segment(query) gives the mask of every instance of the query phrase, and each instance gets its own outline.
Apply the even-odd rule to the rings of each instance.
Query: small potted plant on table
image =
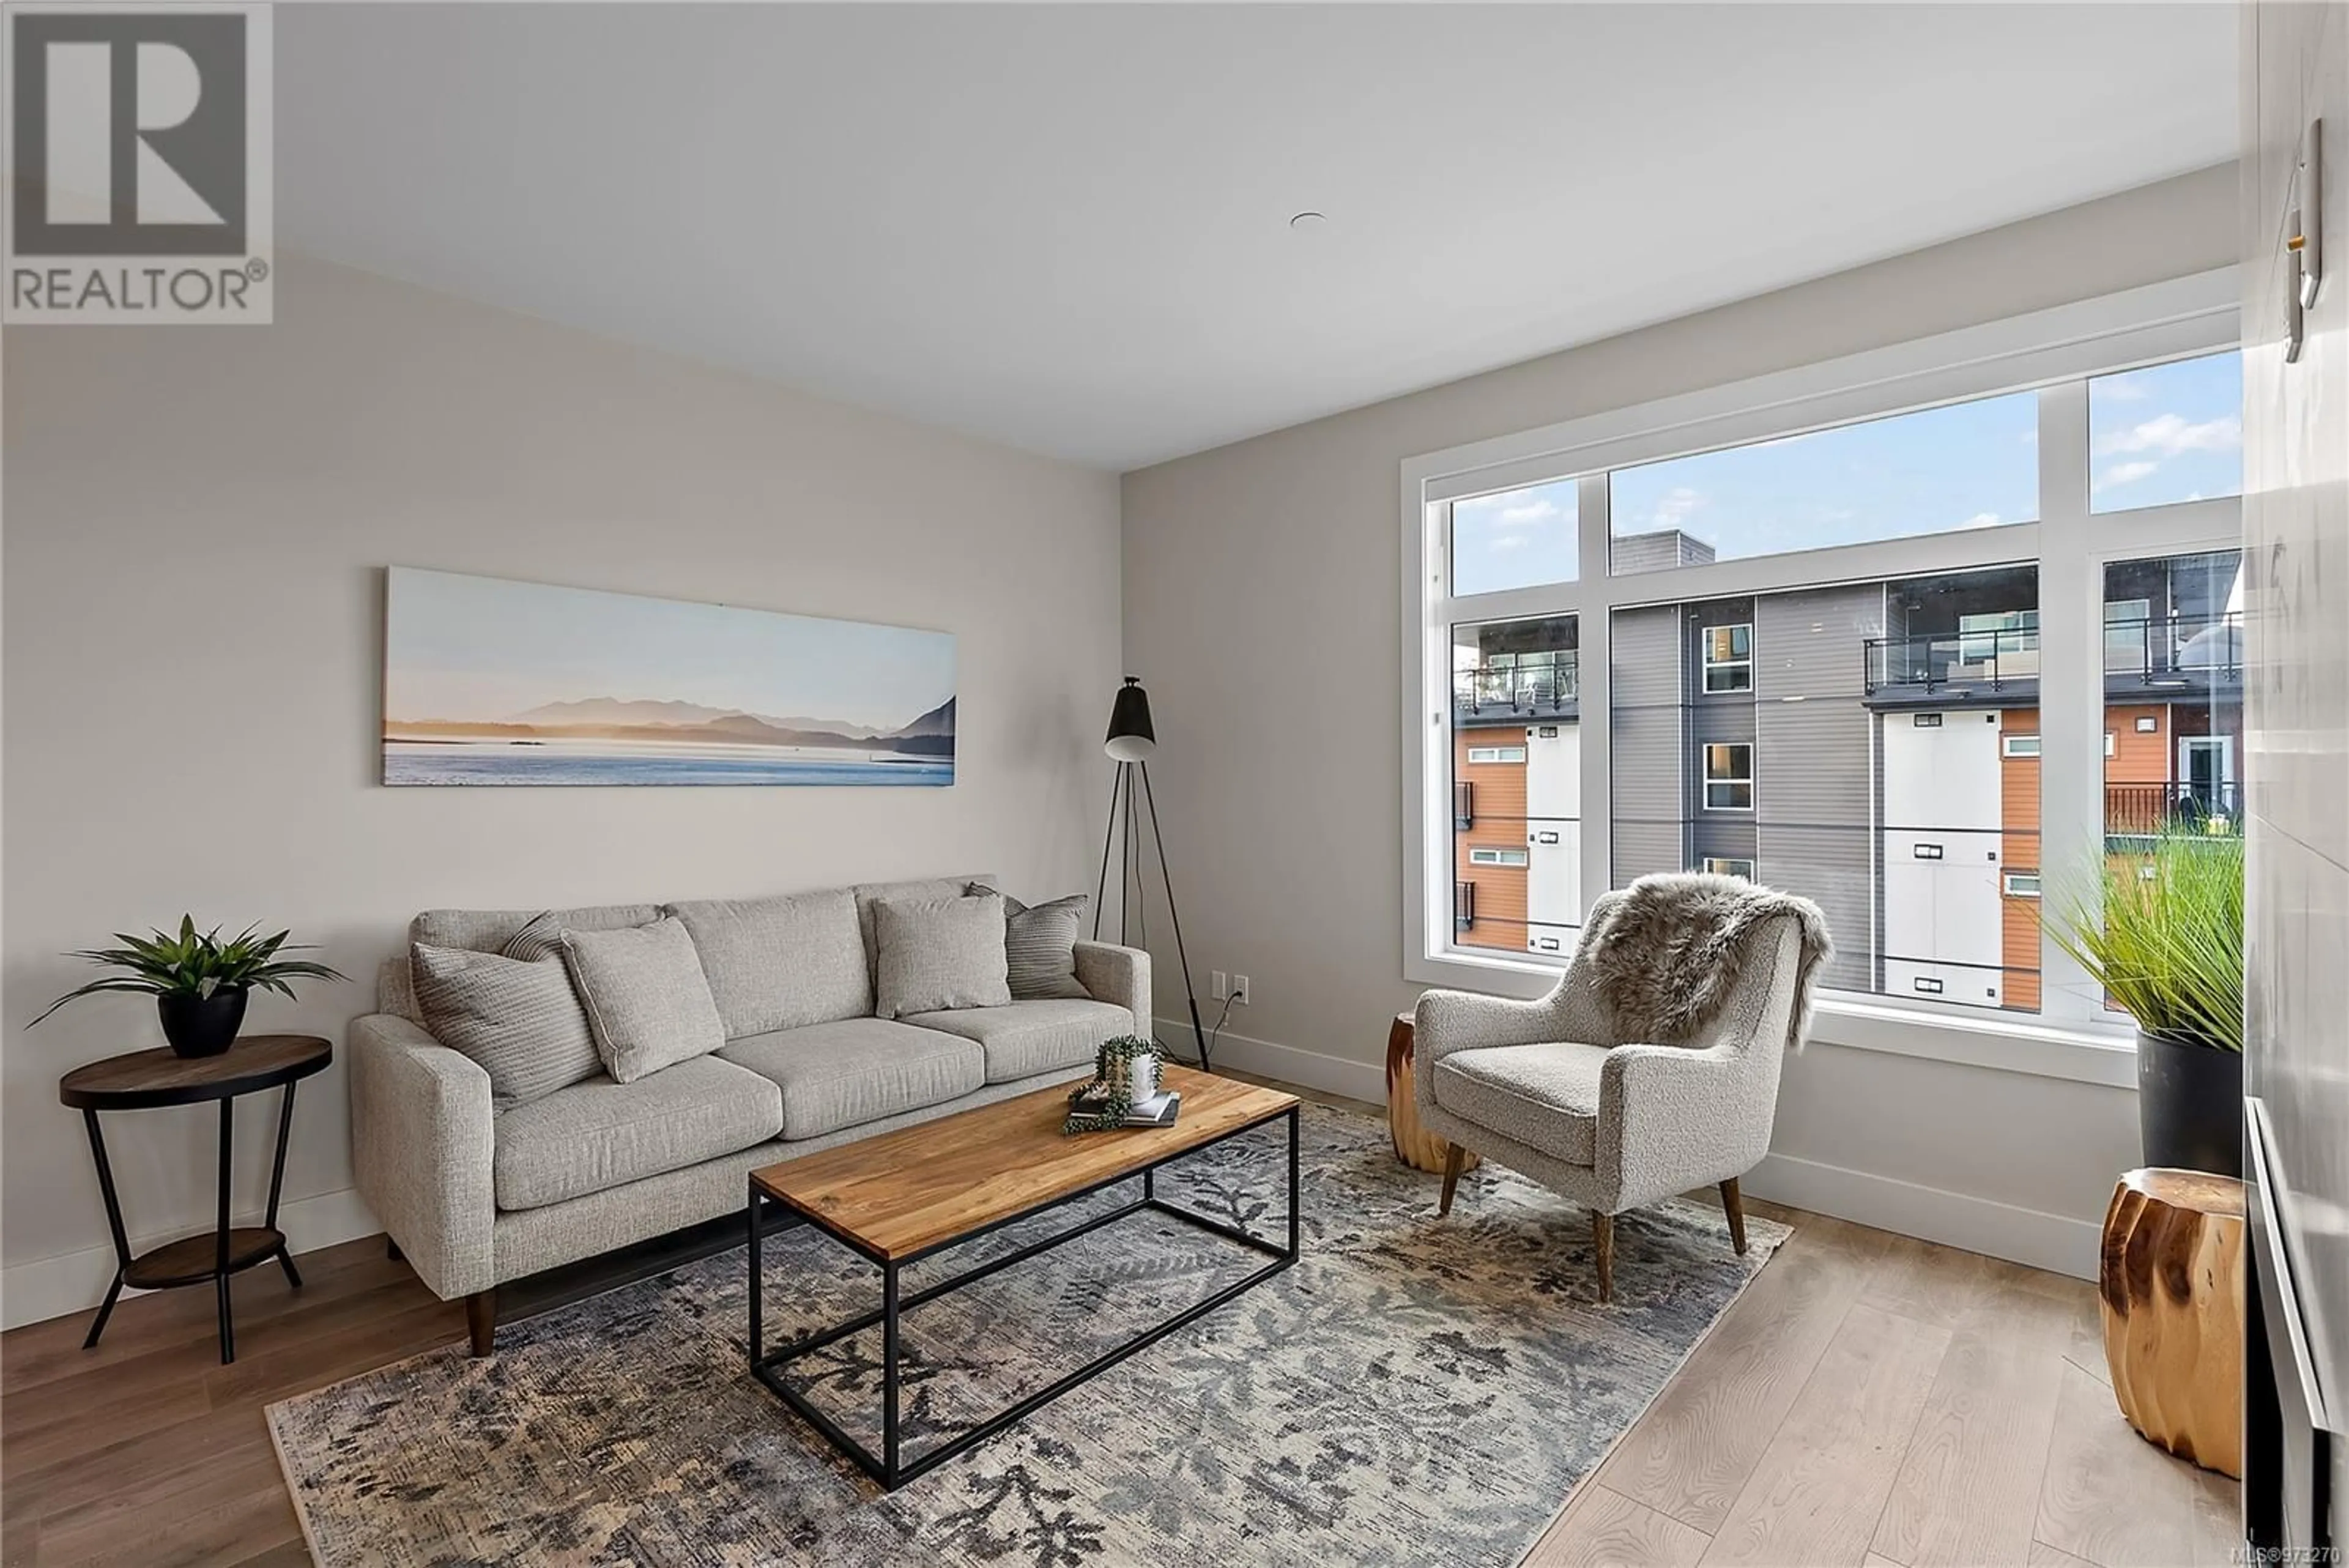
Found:
[[[2240,1176],[2243,1097],[2244,984],[2244,842],[2239,835],[2170,830],[2154,836],[2147,849],[2108,851],[2075,893],[2044,919],[2049,936],[2097,981],[2108,1001],[2132,1015],[2137,1026],[2137,1066],[2143,1157],[2148,1165]]]
[[[155,995],[161,1026],[173,1051],[182,1057],[210,1056],[226,1052],[238,1036],[252,990],[259,988],[295,997],[292,981],[299,978],[342,981],[348,978],[323,964],[277,956],[304,948],[287,946],[288,931],[261,937],[258,924],[223,941],[218,928],[201,933],[185,915],[175,936],[157,929],[149,940],[117,932],[118,949],[81,950],[70,955],[121,972],[93,981],[57,999],[31,1023],[37,1024],[71,1001],[102,992],[140,992]]]

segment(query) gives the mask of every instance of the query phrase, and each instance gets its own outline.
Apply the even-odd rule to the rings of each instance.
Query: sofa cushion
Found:
[[[411,971],[423,1024],[436,1040],[478,1063],[489,1075],[493,1099],[502,1107],[535,1099],[597,1075],[603,1069],[586,1018],[564,964],[557,959],[530,961],[470,950],[411,943]]]
[[[625,1085],[602,1075],[504,1111],[494,1121],[493,1189],[497,1208],[509,1210],[539,1208],[734,1153],[773,1137],[781,1124],[781,1095],[773,1084],[740,1067],[707,1056],[671,1065]]]
[[[1012,999],[1008,986],[1004,907],[1000,895],[912,901],[883,900],[874,907],[878,960],[874,1012],[882,1018],[901,1018],[912,1012],[1007,1005]]]
[[[1433,1080],[1435,1101],[1443,1109],[1568,1163],[1594,1166],[1601,1075],[1608,1050],[1593,1044],[1558,1043],[1469,1049],[1448,1054],[1437,1064]]]
[[[923,1029],[946,1032],[975,1043],[985,1052],[986,1081],[992,1085],[1058,1069],[1092,1066],[1102,1043],[1133,1033],[1133,1013],[1115,1004],[1093,1001],[1036,1000],[1013,1002],[1006,1006],[926,1012],[904,1020]]]
[[[897,1114],[941,1104],[978,1088],[987,1079],[983,1052],[968,1040],[887,1020],[869,1017],[834,1021],[729,1042],[719,1054],[722,1060],[750,1071],[781,1090],[782,1137],[788,1139],[813,1137]]]
[[[724,1029],[690,938],[681,920],[667,917],[644,927],[612,930],[564,930],[562,950],[607,1073],[619,1084],[629,1084],[662,1068],[716,1050],[725,1040]]]
[[[432,945],[491,952],[504,952],[509,943],[535,923],[543,929],[607,929],[642,926],[662,918],[660,909],[649,904],[629,904],[559,909],[501,910],[434,909],[421,912],[410,922],[409,940]]]
[[[866,1015],[873,1011],[872,976],[866,966],[854,897],[850,888],[752,900],[698,900],[667,906],[689,931],[730,1040],[824,1022]]]

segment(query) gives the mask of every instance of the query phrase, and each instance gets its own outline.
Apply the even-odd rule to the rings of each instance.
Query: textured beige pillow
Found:
[[[886,1019],[927,1012],[1008,1005],[1012,999],[1008,984],[1004,903],[999,894],[909,901],[885,900],[874,906],[877,961],[876,1014]]]
[[[565,967],[557,961],[524,961],[510,957],[412,943],[409,961],[418,1007],[425,1027],[438,1041],[473,1060],[487,1072],[497,1107],[524,1103],[593,1076],[600,1070],[599,1054]]]
[[[616,1082],[625,1084],[677,1063],[716,1051],[726,1043],[724,1027],[686,926],[673,916],[642,927],[601,930],[564,930],[561,947],[605,1070]]]

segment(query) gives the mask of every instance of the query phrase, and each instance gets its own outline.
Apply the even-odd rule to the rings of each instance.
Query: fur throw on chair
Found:
[[[1814,902],[1723,875],[1688,873],[1642,876],[1599,911],[1584,938],[1581,955],[1594,970],[1595,989],[1630,1038],[1671,1044],[1698,1041],[1718,1018],[1751,955],[1746,937],[1762,922],[1781,915],[1795,916],[1801,930],[1800,971],[1787,1047],[1799,1051],[1808,1033],[1816,978],[1833,950],[1823,913]]]

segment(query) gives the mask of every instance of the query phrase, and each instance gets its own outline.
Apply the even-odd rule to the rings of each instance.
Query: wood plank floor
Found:
[[[2230,1562],[2238,1487],[2155,1450],[2124,1424],[2106,1386],[2093,1291],[2085,1283],[1749,1199],[1749,1210],[1795,1226],[1795,1233],[1526,1559],[1528,1568],[1577,1564],[2024,1565],[2033,1568],[2191,1568]],[[237,1279],[238,1363],[218,1366],[209,1291],[169,1291],[124,1303],[98,1350],[81,1351],[82,1315],[0,1334],[0,1560],[14,1568],[82,1563],[300,1563],[307,1559],[260,1412],[268,1403],[464,1337],[462,1306],[439,1303],[374,1240],[305,1253],[298,1294],[272,1269]]]

